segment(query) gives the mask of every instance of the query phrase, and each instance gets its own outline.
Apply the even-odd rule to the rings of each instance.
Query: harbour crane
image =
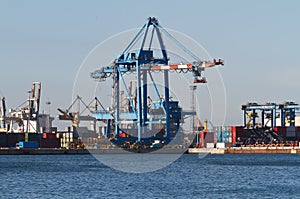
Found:
[[[62,114],[57,115],[57,118],[60,120],[68,120],[72,122],[73,132],[77,137],[77,133],[78,135],[77,129],[79,126],[80,121],[90,121],[94,125],[93,130],[94,131],[96,130],[95,126],[96,122],[96,120],[93,116],[87,115],[83,115],[83,113],[87,110],[90,112],[92,112],[91,108],[91,104],[95,101],[93,100],[88,104],[85,103],[80,96],[77,96],[70,106],[65,110],[63,110],[59,108],[57,110]],[[77,110],[74,112],[71,111],[71,110],[76,104],[77,106]],[[80,110],[80,104],[82,104],[84,105],[84,109],[82,110]],[[97,99],[96,97],[95,100],[97,100]],[[96,105],[97,103],[97,101],[96,101]]]
[[[193,74],[194,78],[193,83],[206,83],[206,78],[202,76],[202,72],[207,68],[213,67],[217,65],[222,65],[225,63],[220,59],[214,59],[211,61],[203,61],[176,39],[164,28],[163,28],[155,17],[149,17],[145,23],[122,53],[115,59],[111,65],[103,67],[91,73],[91,78],[98,81],[104,81],[111,76],[113,83],[112,106],[111,110],[102,110],[94,111],[93,116],[97,119],[106,122],[106,126],[107,137],[113,136],[113,141],[119,145],[129,141],[133,143],[148,145],[155,140],[159,139],[166,144],[170,142],[179,129],[180,125],[187,116],[192,116],[196,115],[195,111],[184,111],[179,105],[179,101],[170,101],[169,80],[169,72],[173,71],[182,72],[189,72]],[[164,44],[162,34],[168,38],[193,59],[191,63],[185,63],[171,64],[168,54]],[[125,80],[124,76],[129,73],[134,73],[136,82],[136,97],[133,99]],[[129,108],[125,112],[120,109],[120,87],[121,83],[125,88],[125,93],[127,96]],[[160,94],[152,74],[154,72],[161,72],[164,80],[164,95]],[[150,80],[157,95],[158,101],[154,101],[148,95],[148,80]],[[154,57],[154,50],[153,45],[154,35],[156,35],[160,49],[161,57]],[[155,126],[160,126],[161,130],[156,134],[150,134],[151,130],[155,129]],[[140,48],[136,50],[131,49],[140,40]],[[149,46],[145,46],[149,41]],[[126,133],[125,137],[119,135],[123,135]]]

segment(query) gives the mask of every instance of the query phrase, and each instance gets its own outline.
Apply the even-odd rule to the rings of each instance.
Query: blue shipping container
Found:
[[[38,148],[38,142],[19,142],[19,147],[22,148]]]
[[[224,138],[223,137],[222,142],[227,143],[229,142],[229,138]]]
[[[222,132],[217,132],[217,142],[222,142]]]
[[[229,132],[223,132],[223,137],[231,137],[231,134],[233,133]]]
[[[229,142],[229,138],[230,138],[232,137],[232,133],[227,131],[225,133],[225,131],[223,132],[217,132],[217,142],[223,142],[227,143]]]

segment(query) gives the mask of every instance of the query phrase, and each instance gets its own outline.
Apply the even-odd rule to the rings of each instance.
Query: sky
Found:
[[[122,1],[73,1],[69,0],[61,1],[2,1],[0,3],[0,95],[6,97],[8,108],[15,108],[25,101],[32,82],[37,81],[42,81],[42,109],[46,110],[45,101],[51,101],[51,114],[56,115],[58,107],[65,109],[71,104],[72,100],[74,83],[81,65],[92,50],[100,43],[112,36],[124,31],[141,27],[149,16],[156,16],[164,27],[183,33],[202,45],[211,57],[221,58],[225,60],[225,66],[218,68],[218,72],[222,78],[226,92],[226,101],[219,106],[225,106],[226,114],[224,125],[241,125],[243,117],[241,109],[241,105],[251,101],[260,103],[271,102],[294,101],[300,103],[300,96],[298,78],[300,71],[298,59],[300,42],[299,9],[300,1],[236,1],[232,0],[224,1],[206,1],[192,0],[188,1],[170,0],[163,1],[159,0],[145,1],[132,0]],[[205,91],[202,98],[207,98]],[[114,56],[121,52],[115,52]]]

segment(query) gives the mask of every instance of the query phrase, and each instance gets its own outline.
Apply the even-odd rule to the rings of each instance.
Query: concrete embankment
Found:
[[[300,148],[298,147],[234,147],[232,148],[190,148],[188,151],[189,154],[300,154]]]
[[[139,153],[143,153],[164,154],[182,154],[186,152],[188,150],[185,148],[172,148],[150,149],[130,149],[112,148],[90,149],[75,149],[53,148],[19,148],[21,149],[15,148],[0,148],[0,155],[50,155],[71,154],[124,154]]]

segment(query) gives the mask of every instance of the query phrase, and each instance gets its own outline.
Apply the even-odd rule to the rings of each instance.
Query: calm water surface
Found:
[[[11,156],[0,156],[0,176],[1,182],[0,197],[3,198],[300,198],[300,155],[209,155],[203,158],[196,155],[190,155],[186,154],[172,164],[160,170],[153,172],[137,174],[123,172],[114,170],[100,163],[92,155],[80,155],[22,156],[15,155]],[[162,158],[168,155],[161,155]]]

